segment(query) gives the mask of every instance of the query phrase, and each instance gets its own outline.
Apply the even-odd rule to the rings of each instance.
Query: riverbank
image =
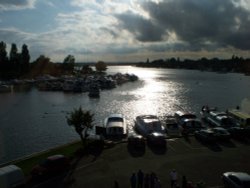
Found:
[[[0,167],[1,167],[12,164],[16,165],[21,168],[26,176],[28,176],[33,166],[37,164],[48,157],[49,156],[57,154],[62,154],[70,158],[72,158],[77,150],[77,149],[82,148],[82,142],[78,140],[70,143],[53,148],[47,150],[32,154],[22,158],[5,163],[0,165]]]

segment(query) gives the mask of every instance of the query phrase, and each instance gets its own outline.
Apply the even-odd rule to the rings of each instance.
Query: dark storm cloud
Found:
[[[150,20],[146,19],[139,15],[137,15],[131,12],[127,12],[122,14],[116,15],[116,16],[120,22],[120,27],[127,30],[133,34],[137,40],[145,42],[153,41],[157,41],[161,40],[163,36],[165,31],[162,29],[160,25],[156,24],[153,23],[152,20]]]
[[[215,0],[211,1],[205,0],[168,0],[157,3],[149,1],[144,1],[141,5],[145,11],[149,13],[151,19],[147,20],[137,15],[127,13],[116,16],[124,28],[132,33],[136,39],[143,42],[146,41],[163,41],[163,33],[175,33],[178,39],[184,43],[182,44],[177,44],[176,48],[174,43],[172,48],[180,49],[187,48],[196,51],[203,49],[210,50],[218,48],[232,46],[239,49],[244,50],[250,49],[250,12],[242,7],[240,6],[236,6],[231,0]]]

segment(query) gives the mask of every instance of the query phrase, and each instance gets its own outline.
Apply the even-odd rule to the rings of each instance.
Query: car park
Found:
[[[70,161],[66,156],[57,154],[59,155],[57,155],[49,156],[49,157],[41,162],[35,166],[33,168],[31,172],[32,177],[40,177],[51,176],[55,176],[65,172],[70,169]]]
[[[223,172],[222,179],[223,183],[226,188],[249,188],[250,186],[250,175],[248,173],[242,172],[225,172],[224,174]]]
[[[216,142],[216,138],[213,131],[209,129],[203,129],[199,131],[195,131],[194,135],[196,139],[202,141],[200,142],[210,143],[214,143]]]
[[[136,148],[145,148],[145,140],[143,136],[141,135],[136,134],[132,134],[128,136],[128,145]]]
[[[147,141],[149,145],[156,146],[166,146],[166,142],[165,135],[161,133],[155,132],[150,133],[147,137]]]
[[[217,140],[226,141],[230,140],[231,136],[229,132],[225,129],[221,127],[218,127],[210,129],[213,131],[215,136]]]

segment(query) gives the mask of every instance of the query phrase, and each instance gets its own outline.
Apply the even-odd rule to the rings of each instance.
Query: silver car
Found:
[[[227,188],[250,188],[250,175],[244,172],[225,172],[227,173],[223,173],[222,178],[224,185]]]

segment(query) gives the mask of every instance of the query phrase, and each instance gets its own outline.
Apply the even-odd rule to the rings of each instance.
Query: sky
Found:
[[[133,62],[160,59],[165,59],[173,57],[197,59],[204,57],[211,58],[215,57],[220,58],[230,58],[234,55],[240,56],[246,58],[250,58],[250,0],[0,0],[0,41],[4,41],[7,45],[8,53],[12,43],[15,43],[20,51],[23,44],[27,44],[31,55],[31,60],[37,59],[40,55],[44,55],[50,58],[54,62],[62,62],[65,57],[70,54],[74,56],[77,62],[95,62],[101,60],[107,62]]]

